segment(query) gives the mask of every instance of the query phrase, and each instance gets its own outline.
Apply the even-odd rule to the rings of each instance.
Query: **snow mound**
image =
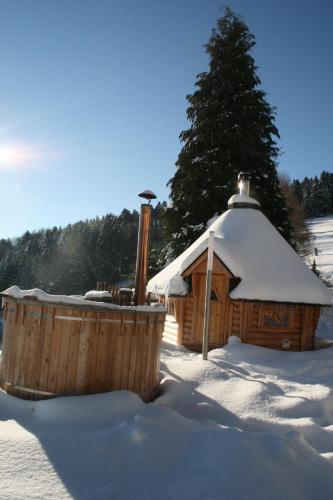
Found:
[[[271,499],[311,499],[320,492],[321,500],[330,499],[333,484],[331,464],[316,452],[298,432],[290,431],[282,434],[264,433],[253,433],[230,427],[222,427],[214,422],[187,419],[172,410],[155,405],[146,405],[136,396],[127,392],[116,392],[103,395],[61,398],[52,401],[24,402],[1,393],[0,418],[0,437],[2,456],[0,467],[1,496],[8,499],[38,498],[123,499],[198,500],[203,498],[244,500]]]
[[[228,344],[231,345],[237,344],[241,343],[241,341],[239,337],[235,336],[230,336],[228,340]]]
[[[108,291],[103,291],[91,290],[87,292],[86,292],[84,297],[85,297],[86,300],[91,300],[97,299],[108,298],[112,297],[112,294]]]

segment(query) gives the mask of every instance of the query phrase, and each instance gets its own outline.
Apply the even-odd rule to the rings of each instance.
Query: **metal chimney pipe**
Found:
[[[249,197],[250,195],[250,182],[251,174],[248,172],[240,172],[238,176],[239,186],[239,192],[240,196],[245,196]]]
[[[148,204],[141,204],[140,219],[139,223],[138,240],[137,250],[136,273],[134,304],[137,305],[144,305],[145,302],[148,262],[148,252],[150,232],[151,214],[152,207]]]
[[[148,268],[149,246],[150,231],[152,212],[152,207],[150,204],[151,200],[156,198],[156,196],[151,190],[146,190],[139,194],[140,197],[149,200],[148,204],[141,204],[138,237],[137,251],[136,270],[135,290],[134,299],[134,305],[145,305],[146,287]]]

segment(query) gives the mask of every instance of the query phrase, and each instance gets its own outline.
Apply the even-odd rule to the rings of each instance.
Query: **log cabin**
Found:
[[[228,207],[195,242],[148,283],[148,291],[156,294],[167,307],[169,321],[165,328],[178,344],[197,351],[202,350],[207,260],[209,232],[214,231],[214,245],[208,347],[212,349],[225,345],[230,336],[238,336],[242,342],[275,349],[295,351],[312,350],[315,346],[315,334],[322,306],[331,306],[332,300],[331,292],[309,268],[264,215],[257,200],[249,196],[249,183],[247,174],[240,174],[240,192],[229,199]]]

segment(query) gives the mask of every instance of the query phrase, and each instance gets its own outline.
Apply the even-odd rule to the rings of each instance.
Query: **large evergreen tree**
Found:
[[[187,117],[191,124],[189,129],[182,132],[180,136],[183,146],[176,163],[177,169],[175,175],[169,182],[171,189],[171,205],[167,213],[167,217],[171,249],[173,256],[179,254],[203,231],[209,218],[226,209],[229,197],[237,191],[237,174],[241,171],[252,171],[252,195],[260,201],[263,211],[286,239],[290,241],[290,226],[283,196],[280,189],[276,168],[276,162],[279,152],[276,142],[279,136],[275,123],[275,109],[266,102],[265,94],[259,87],[260,81],[251,51],[255,45],[255,39],[242,19],[226,7],[225,15],[220,19],[206,47],[210,59],[209,70],[198,75],[195,85],[196,91],[187,97],[188,102]]]

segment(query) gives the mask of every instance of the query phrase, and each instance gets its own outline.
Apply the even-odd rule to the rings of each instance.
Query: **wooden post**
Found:
[[[138,240],[137,250],[136,273],[134,304],[137,305],[144,305],[145,303],[146,284],[147,280],[149,240],[150,234],[151,217],[152,207],[148,204],[141,204],[141,208],[139,225]]]
[[[213,262],[214,240],[214,231],[210,231],[209,234],[208,255],[207,262],[206,287],[205,299],[204,322],[203,335],[203,339],[202,354],[203,360],[207,360],[208,346],[209,329],[210,313],[211,289]]]

